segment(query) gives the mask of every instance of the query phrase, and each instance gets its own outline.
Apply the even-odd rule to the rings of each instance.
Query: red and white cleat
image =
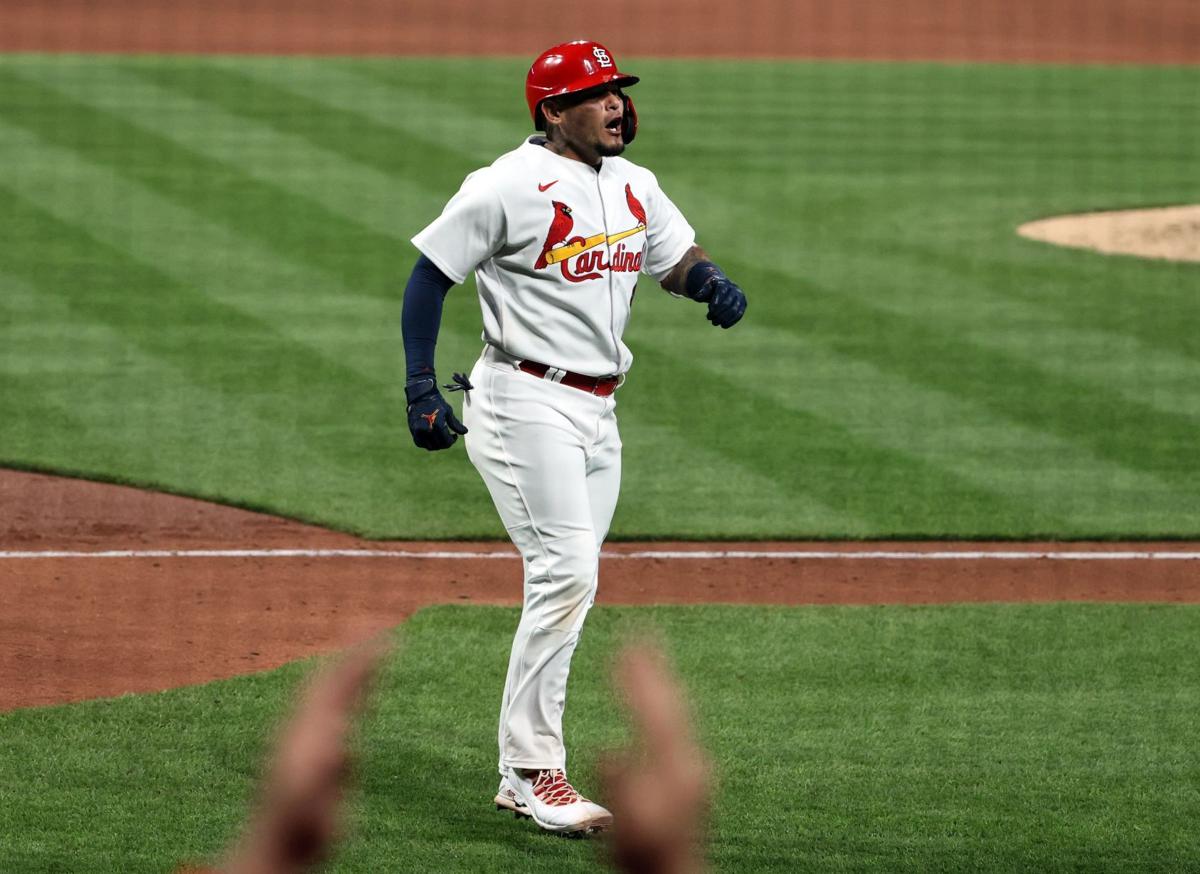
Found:
[[[528,807],[512,787],[507,776],[501,777],[498,790],[494,800],[497,810],[512,812],[518,818],[530,818]]]
[[[601,831],[611,826],[613,818],[608,810],[582,796],[566,779],[564,771],[547,769],[534,771],[509,768],[507,775],[508,784],[536,824],[548,831],[566,834],[590,833]]]

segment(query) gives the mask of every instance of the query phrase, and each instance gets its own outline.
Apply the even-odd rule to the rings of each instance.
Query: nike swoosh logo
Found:
[[[555,180],[551,182],[546,184],[538,184],[538,188],[539,192],[544,192],[560,180]]]

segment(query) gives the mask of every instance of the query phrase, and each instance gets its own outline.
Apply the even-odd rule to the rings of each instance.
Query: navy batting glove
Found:
[[[452,408],[441,395],[434,378],[430,376],[410,381],[405,387],[409,428],[416,446],[432,451],[450,448],[460,436],[469,431],[456,417]]]
[[[740,320],[744,314],[747,304],[746,297],[738,286],[726,278],[722,278],[709,283],[709,287],[712,291],[712,296],[708,303],[707,319],[714,325],[726,329],[730,328]]]
[[[744,293],[716,265],[709,262],[702,262],[693,266],[687,277],[687,285],[691,297],[696,301],[708,304],[707,318],[713,325],[726,329],[737,323],[745,313],[747,302]]]

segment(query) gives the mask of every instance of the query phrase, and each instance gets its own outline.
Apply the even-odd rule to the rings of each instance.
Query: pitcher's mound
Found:
[[[1107,254],[1119,254],[1177,261],[1200,262],[1200,204],[1158,208],[1101,212],[1052,217],[1024,224],[1018,228],[1018,233],[1027,238],[1068,247],[1088,249]]]

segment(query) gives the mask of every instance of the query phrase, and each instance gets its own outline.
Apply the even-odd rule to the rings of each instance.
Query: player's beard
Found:
[[[596,151],[600,157],[612,157],[621,155],[627,146],[623,140],[620,143],[612,145],[598,144]]]
[[[610,128],[604,127],[598,136],[594,136],[592,144],[598,157],[611,157],[620,155],[626,148],[623,132],[615,139]]]
[[[601,132],[589,131],[585,125],[566,125],[547,133],[547,139],[552,143],[551,149],[561,154],[567,149],[577,156],[580,160],[593,165],[600,159],[621,155],[626,147],[623,136],[615,141],[608,135],[607,128],[601,128]]]

